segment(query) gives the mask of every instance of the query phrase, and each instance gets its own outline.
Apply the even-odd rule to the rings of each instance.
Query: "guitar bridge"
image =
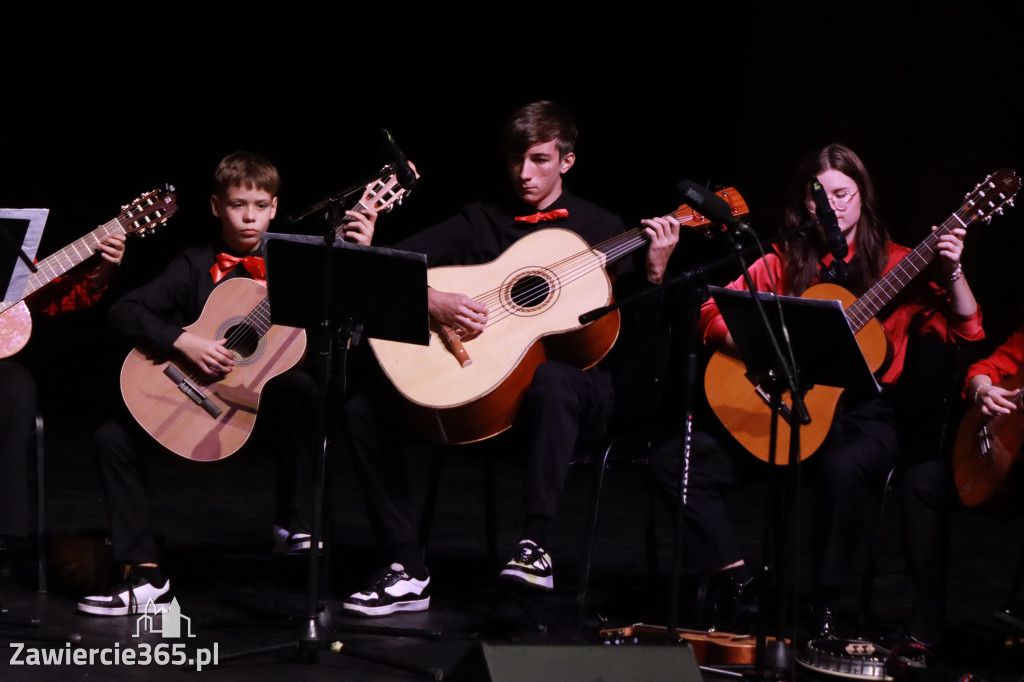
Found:
[[[175,367],[172,365],[168,364],[163,373],[175,383],[179,390],[183,393],[193,402],[198,405],[214,419],[218,418],[223,411],[215,404],[197,387]]]
[[[983,425],[978,432],[978,440],[979,450],[981,457],[987,460],[991,458],[992,444],[992,435],[988,425]]]

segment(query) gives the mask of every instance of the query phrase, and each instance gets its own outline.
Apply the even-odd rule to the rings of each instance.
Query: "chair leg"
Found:
[[[444,452],[440,449],[436,449],[433,454],[433,461],[430,472],[427,491],[421,515],[418,540],[420,549],[425,558],[431,532],[442,471],[444,464]]]
[[[44,593],[48,592],[47,579],[47,569],[46,554],[47,550],[46,533],[46,506],[45,479],[44,438],[44,424],[42,415],[37,414],[35,440],[36,447],[37,505],[37,527],[36,531],[37,553],[38,593]]]
[[[494,567],[499,565],[497,542],[496,484],[495,469],[493,459],[485,456],[484,463],[484,494],[487,552],[488,565]]]
[[[586,530],[584,544],[584,555],[581,564],[577,587],[578,622],[581,627],[584,625],[585,617],[586,598],[589,585],[589,578],[596,537],[596,531],[600,507],[604,476],[610,452],[614,446],[614,443],[608,443],[603,453],[596,471],[591,500],[588,523]]]
[[[881,537],[883,518],[886,506],[888,495],[896,470],[894,466],[889,472],[886,478],[877,510],[869,547],[867,553],[862,583],[860,617],[860,626],[863,631],[869,625],[875,578],[877,571],[877,550],[879,546]]]

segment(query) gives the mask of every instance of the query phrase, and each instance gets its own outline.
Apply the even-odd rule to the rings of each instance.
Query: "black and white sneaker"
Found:
[[[382,616],[402,611],[423,611],[429,609],[430,599],[430,579],[429,572],[423,580],[413,578],[405,570],[403,564],[393,563],[387,568],[374,573],[365,589],[351,595],[342,602],[343,611],[356,615],[373,616]]]
[[[552,559],[546,551],[531,540],[521,540],[512,557],[501,571],[499,577],[519,583],[547,590],[553,590],[553,576]]]
[[[286,528],[276,525],[273,526],[273,550],[274,554],[283,555],[291,555],[300,554],[308,552],[311,546],[311,534],[304,529],[296,527]],[[323,550],[323,541],[319,541],[319,549]]]
[[[162,585],[156,585],[137,575],[130,573],[124,581],[105,594],[84,597],[77,605],[79,612],[104,616],[121,616],[142,613],[154,615],[168,611],[171,600],[169,579],[165,578]]]

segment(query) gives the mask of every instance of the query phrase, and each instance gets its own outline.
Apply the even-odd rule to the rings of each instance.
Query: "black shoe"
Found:
[[[347,597],[342,604],[343,610],[354,615],[373,616],[382,616],[401,611],[423,611],[429,609],[430,599],[430,579],[429,572],[423,580],[414,579],[405,570],[402,564],[392,563],[388,568],[377,571],[371,578],[366,588]]]
[[[748,634],[752,632],[756,624],[758,609],[754,579],[749,577],[742,581],[734,579],[731,575],[718,574],[710,577],[707,598],[701,622],[702,627],[710,631],[727,632],[738,634]]]
[[[551,557],[546,551],[531,540],[521,540],[513,554],[499,574],[500,578],[549,591],[553,589],[553,570]]]
[[[311,546],[311,534],[304,528],[295,525],[285,528],[274,524],[273,531],[273,553],[280,555],[292,555],[308,553]],[[318,544],[320,551],[324,548],[322,539]]]
[[[169,579],[164,578],[162,585],[154,584],[134,573],[130,573],[124,581],[104,594],[85,597],[76,605],[79,612],[104,616],[120,616],[141,613],[154,615],[168,610],[171,600]]]

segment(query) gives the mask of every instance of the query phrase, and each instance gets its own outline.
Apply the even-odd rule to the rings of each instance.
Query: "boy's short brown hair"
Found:
[[[280,188],[281,182],[277,168],[267,159],[258,153],[247,151],[239,151],[228,155],[221,160],[216,169],[214,176],[214,191],[218,194],[222,194],[232,187],[253,188],[266,191],[272,196],[276,196]]]
[[[524,105],[515,111],[507,120],[502,133],[502,142],[505,153],[521,154],[534,145],[555,140],[561,159],[573,151],[577,136],[577,130],[573,115],[562,106],[547,100],[541,100]]]

